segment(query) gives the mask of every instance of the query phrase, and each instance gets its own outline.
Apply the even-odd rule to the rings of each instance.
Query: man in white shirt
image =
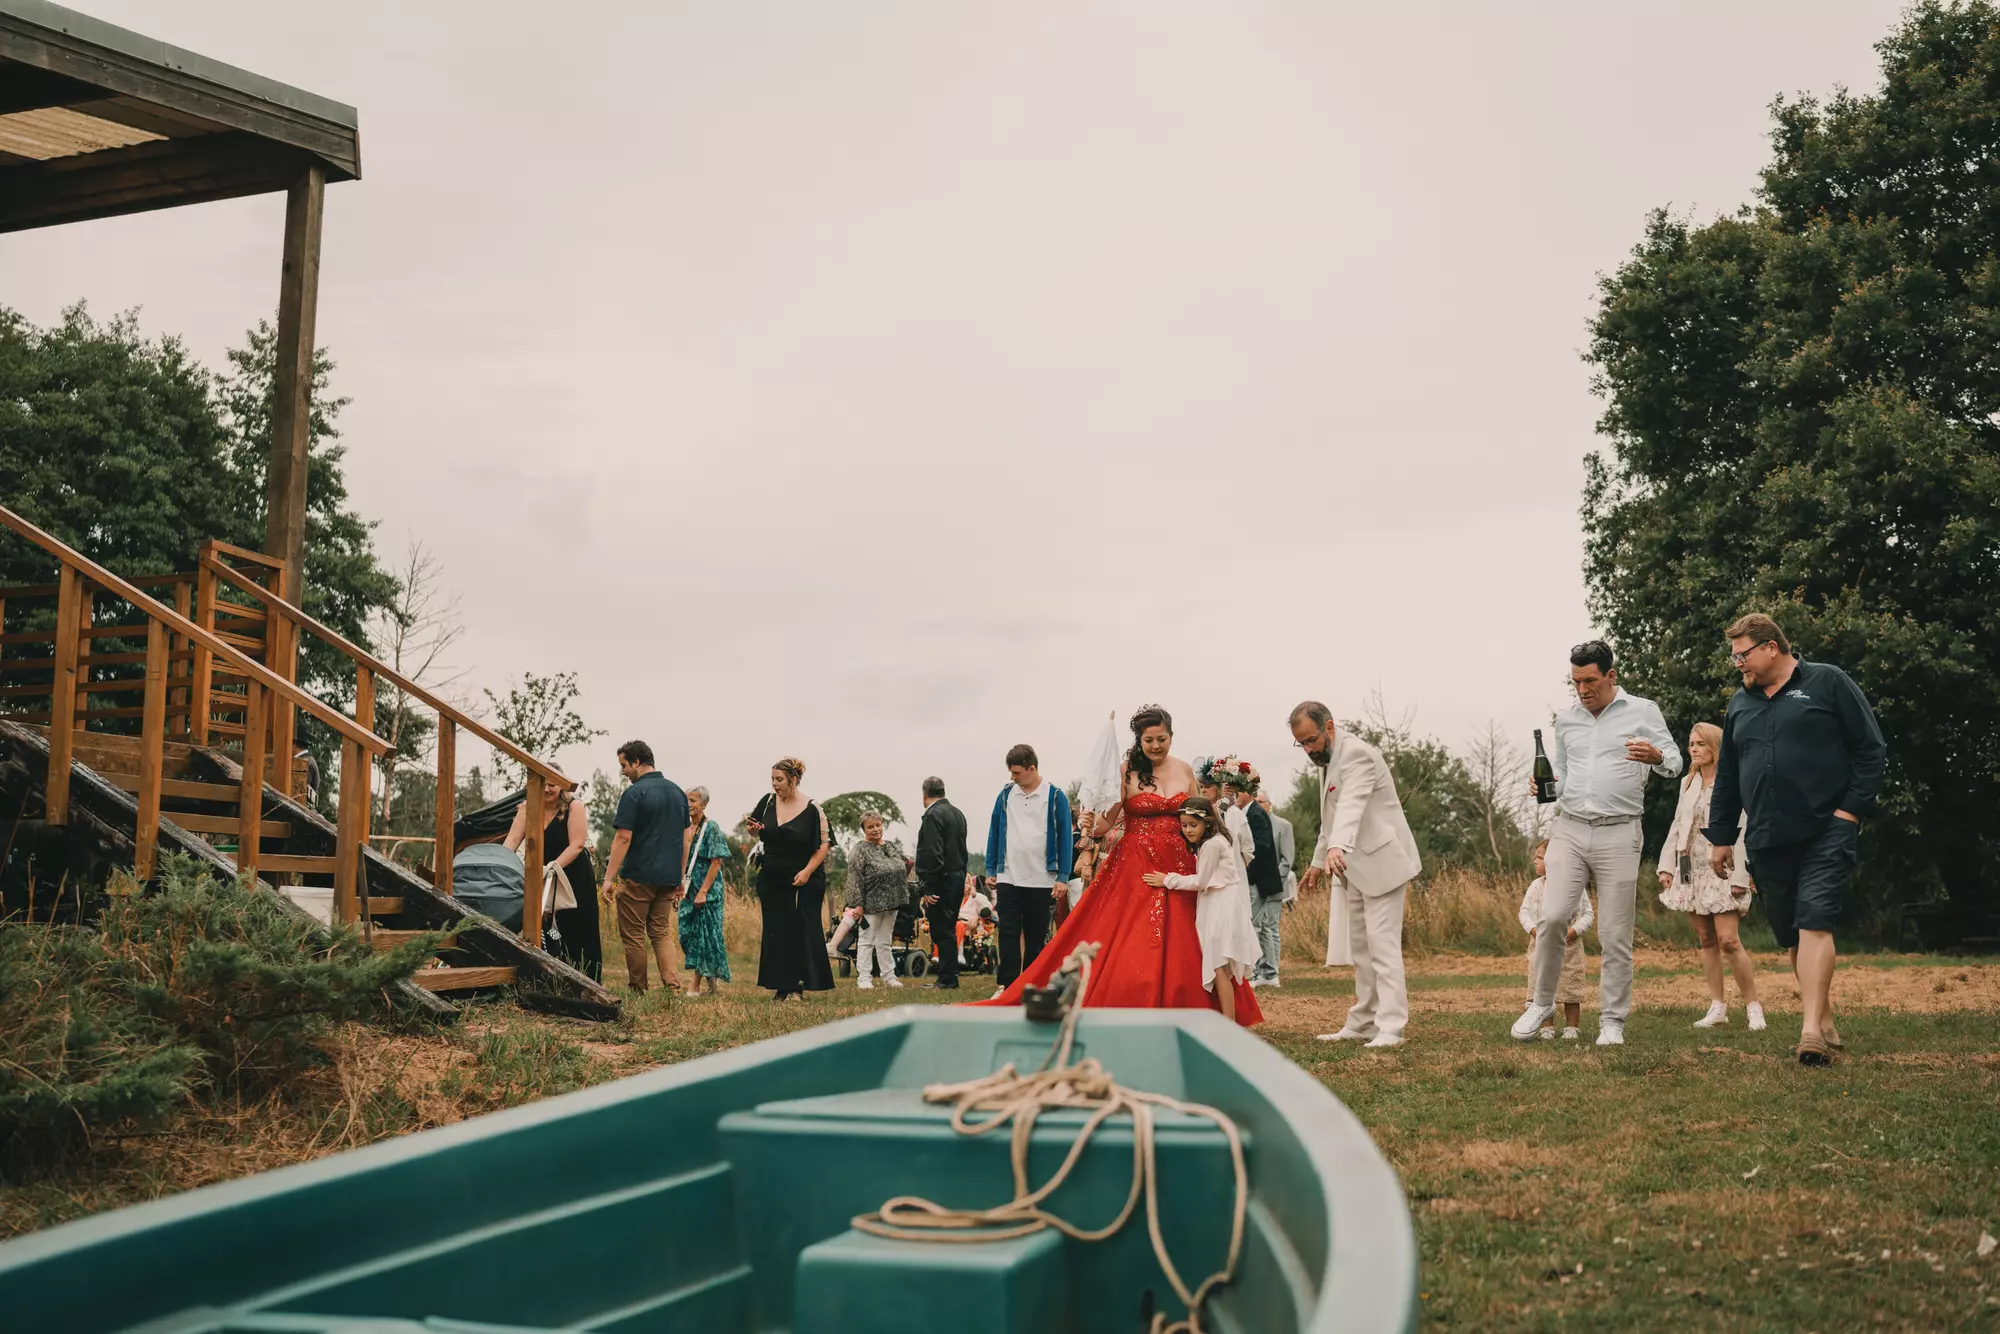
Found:
[[[1549,836],[1542,928],[1535,940],[1534,999],[1511,1028],[1514,1039],[1531,1042],[1554,1011],[1567,930],[1592,882],[1598,893],[1598,932],[1602,956],[1599,1045],[1622,1045],[1632,999],[1632,942],[1645,782],[1651,773],[1671,780],[1683,771],[1683,758],[1657,706],[1618,687],[1611,646],[1594,639],[1571,650],[1571,677],[1578,701],[1555,716],[1550,759],[1557,778],[1557,812]]]
[[[989,824],[985,871],[993,883],[998,935],[998,992],[1003,992],[1040,953],[1048,941],[1054,893],[1066,892],[1072,871],[1075,840],[1066,792],[1042,778],[1035,749],[1024,744],[1012,747],[1005,757],[1011,781],[998,795]]]

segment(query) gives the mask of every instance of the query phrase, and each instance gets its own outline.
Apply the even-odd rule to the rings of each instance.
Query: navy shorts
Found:
[[[1757,894],[1763,901],[1779,946],[1790,950],[1798,944],[1800,930],[1832,932],[1840,916],[1845,890],[1852,878],[1857,859],[1858,824],[1836,817],[1827,829],[1814,838],[1802,842],[1748,850],[1746,856]]]

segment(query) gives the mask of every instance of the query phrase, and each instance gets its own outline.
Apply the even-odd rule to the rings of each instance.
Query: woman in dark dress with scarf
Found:
[[[817,805],[798,791],[805,765],[793,757],[784,757],[771,768],[771,793],[762,799],[745,824],[751,834],[762,839],[764,853],[756,887],[763,919],[758,986],[772,991],[776,1000],[833,988],[832,971],[826,954],[823,905],[826,883],[824,866],[831,843],[825,818]]]
[[[595,981],[602,981],[602,947],[599,932],[598,899],[594,869],[588,850],[588,822],[585,807],[573,794],[562,794],[554,783],[544,783],[544,806],[551,814],[543,833],[543,865],[555,867],[568,878],[577,906],[555,911],[554,930],[547,935],[547,951]],[[526,803],[518,807],[503,845],[517,852],[525,840]]]

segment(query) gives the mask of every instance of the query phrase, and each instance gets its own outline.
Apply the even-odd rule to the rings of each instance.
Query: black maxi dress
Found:
[[[757,887],[762,917],[761,949],[757,985],[781,995],[806,991],[824,991],[833,989],[832,969],[826,951],[823,905],[826,883],[824,862],[801,887],[792,882],[817,852],[821,843],[821,812],[810,800],[793,820],[776,824],[776,799],[767,795],[752,814],[762,825],[763,856]]]
[[[546,941],[549,951],[594,981],[602,982],[602,947],[599,923],[599,902],[593,864],[587,847],[561,870],[568,878],[578,906],[572,909],[558,909],[553,916],[560,939]],[[544,857],[549,864],[568,846],[568,802],[563,802],[552,817],[543,834]]]

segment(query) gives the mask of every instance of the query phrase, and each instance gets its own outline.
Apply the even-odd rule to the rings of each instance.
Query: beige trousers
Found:
[[[1340,891],[1347,916],[1355,974],[1356,1002],[1347,1015],[1345,1027],[1355,1032],[1403,1037],[1408,1018],[1408,1001],[1402,949],[1402,937],[1407,884],[1381,896],[1363,896],[1342,881]]]

